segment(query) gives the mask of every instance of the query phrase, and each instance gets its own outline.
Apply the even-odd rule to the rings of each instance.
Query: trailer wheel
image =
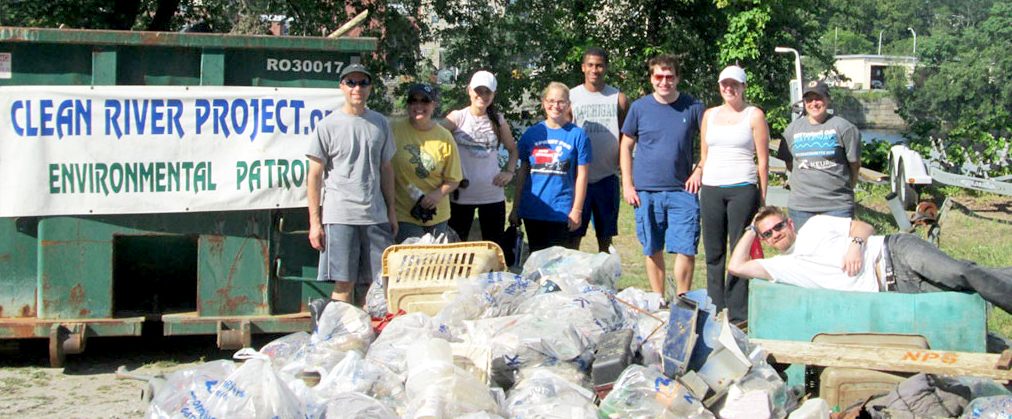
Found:
[[[914,187],[906,182],[905,170],[901,159],[892,178],[892,188],[899,198],[904,210],[912,210],[915,208],[918,201],[918,193]]]

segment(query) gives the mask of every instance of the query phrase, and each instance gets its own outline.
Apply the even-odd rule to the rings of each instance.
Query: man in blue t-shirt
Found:
[[[680,79],[678,59],[671,55],[661,55],[651,59],[648,63],[653,93],[638,99],[632,104],[623,125],[620,149],[620,161],[624,199],[635,208],[637,235],[643,247],[647,274],[652,290],[664,294],[665,259],[662,250],[676,254],[673,272],[679,294],[686,292],[691,286],[695,256],[699,238],[699,207],[697,194],[700,184],[700,171],[693,168],[693,141],[699,132],[704,106],[701,102],[676,89]]]

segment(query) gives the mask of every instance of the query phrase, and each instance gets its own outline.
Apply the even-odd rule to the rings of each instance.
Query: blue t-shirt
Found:
[[[705,105],[682,91],[674,103],[666,104],[660,103],[650,94],[637,99],[631,106],[622,128],[622,133],[636,138],[636,145],[633,168],[634,189],[646,191],[675,191],[684,189],[684,184],[690,175],[693,159],[693,140],[699,132]]]
[[[542,122],[527,129],[520,138],[518,145],[519,158],[528,162],[530,169],[530,174],[523,186],[519,215],[524,218],[546,221],[566,222],[573,204],[577,166],[590,164],[591,158],[591,147],[590,142],[584,130],[571,123],[557,129],[550,128]]]

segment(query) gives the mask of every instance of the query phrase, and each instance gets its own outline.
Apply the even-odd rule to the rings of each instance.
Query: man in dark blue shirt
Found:
[[[652,290],[664,294],[665,264],[663,250],[676,254],[673,272],[679,294],[686,292],[691,285],[695,256],[700,234],[698,193],[701,173],[693,168],[693,142],[699,132],[704,105],[690,96],[677,90],[680,79],[678,58],[670,55],[653,57],[648,63],[653,93],[638,99],[631,106],[622,128],[620,159],[624,199],[635,208],[637,234],[646,257],[646,271]]]

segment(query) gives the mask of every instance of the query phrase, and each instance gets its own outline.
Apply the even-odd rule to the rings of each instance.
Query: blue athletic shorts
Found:
[[[597,237],[612,237],[618,235],[618,224],[620,193],[618,176],[613,175],[602,179],[597,182],[588,184],[586,197],[582,215],[582,222],[580,228],[574,233],[581,237],[585,236],[592,219]]]
[[[669,253],[675,253],[690,256],[696,256],[700,234],[700,214],[698,196],[684,191],[637,191],[641,205],[635,209],[635,215],[637,227],[637,235],[643,247],[643,253],[648,256],[665,249]]]

